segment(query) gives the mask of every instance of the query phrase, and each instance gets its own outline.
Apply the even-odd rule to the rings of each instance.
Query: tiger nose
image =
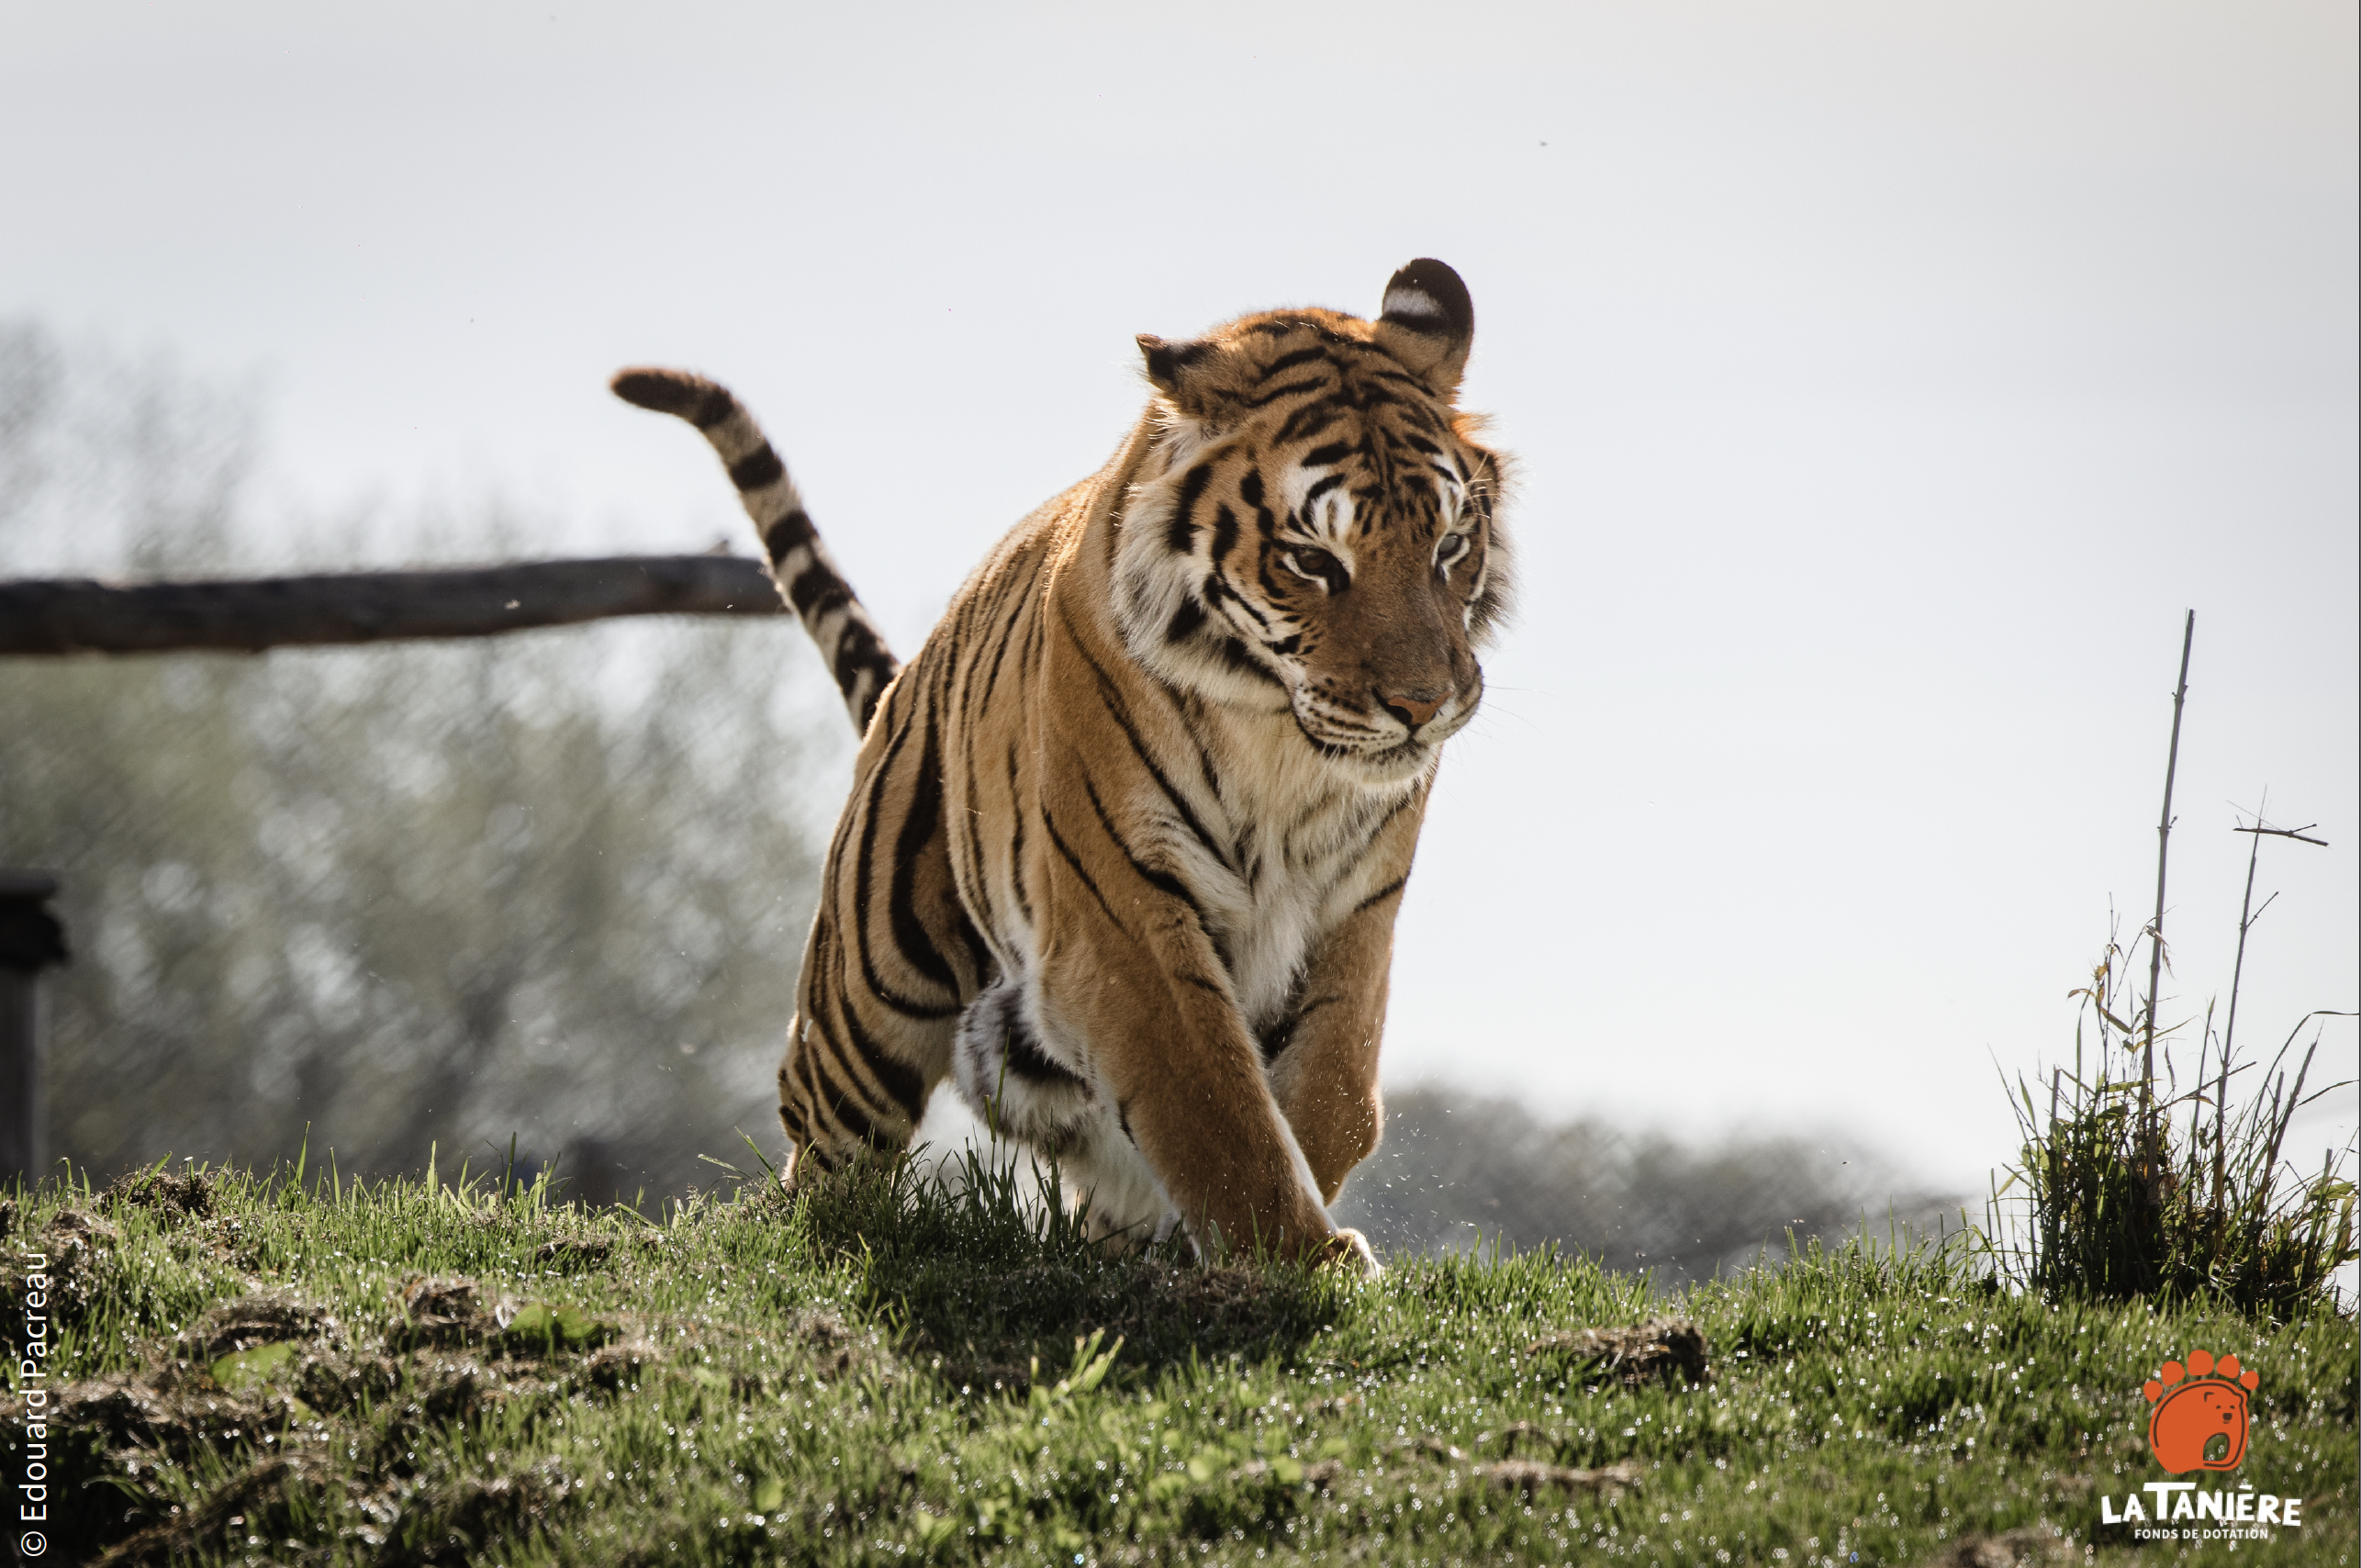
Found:
[[[1381,689],[1375,693],[1381,705],[1390,713],[1414,732],[1429,720],[1449,698],[1450,692],[1446,689],[1438,692],[1431,687],[1399,692],[1387,692]]]

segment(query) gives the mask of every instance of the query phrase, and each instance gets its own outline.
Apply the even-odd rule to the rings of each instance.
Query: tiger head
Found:
[[[1475,439],[1479,421],[1453,407],[1472,340],[1472,307],[1461,279],[1441,262],[1419,259],[1393,274],[1376,321],[1314,308],[1248,315],[1192,342],[1138,339],[1154,394],[1151,464],[1125,500],[1116,549],[1115,607],[1129,650],[1162,679],[1218,703],[1287,714],[1314,750],[1367,785],[1384,788],[1426,773],[1442,742],[1470,721],[1483,691],[1476,654],[1506,611],[1509,562],[1495,518],[1505,462]]]

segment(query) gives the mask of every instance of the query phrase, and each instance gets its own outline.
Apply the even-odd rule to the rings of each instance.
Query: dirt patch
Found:
[[[337,1331],[337,1322],[325,1308],[303,1301],[289,1293],[278,1292],[242,1296],[210,1309],[194,1336],[202,1343],[207,1361],[272,1343],[306,1340]]]
[[[1639,1487],[1643,1471],[1637,1462],[1628,1461],[1597,1469],[1572,1467],[1526,1459],[1507,1458],[1494,1462],[1470,1464],[1470,1475],[1528,1498],[1550,1487],[1614,1493]],[[1469,1462],[1471,1455],[1443,1439],[1430,1434],[1392,1445],[1390,1451],[1425,1455],[1441,1462],[1455,1464]],[[1484,1433],[1475,1440],[1480,1444],[1497,1440],[1512,1450],[1519,1440],[1534,1438],[1555,1442],[1532,1424],[1520,1422],[1498,1434]]]
[[[194,1350],[196,1360],[163,1359],[145,1372],[120,1372],[65,1385],[58,1393],[60,1427],[90,1434],[109,1448],[135,1445],[177,1454],[250,1439],[310,1415],[306,1400],[338,1406],[333,1386],[348,1359],[336,1354],[337,1321],[326,1309],[282,1292],[243,1296],[216,1306],[173,1341]],[[248,1360],[244,1353],[274,1344],[306,1348],[308,1353],[289,1356],[250,1379],[215,1377],[225,1360]],[[372,1380],[372,1393],[391,1388],[395,1380],[389,1375]]]
[[[84,1316],[97,1294],[102,1266],[120,1244],[120,1232],[101,1216],[84,1210],[68,1208],[54,1215],[39,1235],[22,1245],[46,1257],[47,1307],[51,1317],[61,1324],[71,1324]],[[9,1273],[5,1287],[13,1319],[24,1309],[28,1288],[22,1271]]]
[[[1384,1451],[1409,1454],[1422,1452],[1438,1461],[1455,1463],[1469,1458],[1464,1451],[1440,1437],[1428,1434],[1388,1445]]]
[[[105,1219],[85,1210],[67,1208],[58,1212],[49,1222],[45,1234],[51,1238],[77,1237],[111,1245],[120,1240],[120,1232]]]
[[[541,1518],[566,1492],[565,1483],[550,1466],[517,1474],[462,1482],[446,1495],[435,1499],[440,1516],[434,1522],[442,1539],[423,1544],[418,1562],[435,1564],[460,1564],[473,1560],[477,1551],[511,1531],[521,1520]]]
[[[56,1394],[56,1425],[66,1433],[88,1433],[112,1450],[133,1446],[179,1456],[193,1452],[199,1444],[273,1429],[293,1408],[285,1397],[263,1391],[235,1394],[203,1384],[178,1363],[171,1363],[156,1375],[118,1374],[66,1385]]]
[[[820,1375],[838,1379],[865,1361],[864,1351],[871,1347],[833,1313],[820,1312],[800,1315],[790,1324],[789,1334],[812,1348]]]
[[[266,1536],[282,1533],[290,1493],[308,1492],[346,1501],[358,1522],[343,1530],[374,1548],[386,1546],[397,1521],[422,1516],[432,1522],[403,1560],[458,1562],[565,1494],[565,1480],[537,1471],[487,1479],[467,1476],[420,1484],[408,1462],[420,1432],[474,1417],[498,1391],[498,1377],[471,1360],[426,1355],[398,1364],[378,1356],[345,1357],[313,1355],[264,1386],[225,1388],[197,1367],[173,1361],[149,1373],[116,1375],[65,1386],[57,1396],[55,1428],[78,1495],[104,1500],[96,1514],[62,1522],[92,1549],[111,1541],[97,1561],[105,1564],[173,1563],[239,1524]],[[207,1331],[224,1343],[239,1323],[281,1328],[314,1318],[249,1301],[218,1313]],[[193,1510],[172,1511],[187,1495],[167,1476],[201,1464],[219,1473]],[[319,1409],[347,1412],[364,1386],[373,1387],[378,1424],[330,1425]],[[356,1471],[340,1465],[335,1450],[351,1444],[365,1456]]]
[[[413,1275],[397,1287],[395,1294],[402,1314],[400,1330],[407,1338],[442,1344],[466,1343],[498,1330],[498,1321],[479,1304],[477,1282],[467,1278]]]
[[[1550,1488],[1614,1493],[1639,1487],[1642,1473],[1639,1464],[1628,1461],[1597,1469],[1569,1467],[1531,1461],[1511,1459],[1478,1467],[1478,1473],[1491,1484],[1527,1498]]]
[[[1995,1534],[1963,1534],[1939,1555],[1927,1560],[1922,1568],[2049,1568],[2076,1562],[2078,1556],[2069,1542],[2056,1530],[2036,1525]]]
[[[224,1535],[232,1518],[239,1518],[258,1500],[277,1493],[300,1473],[300,1462],[286,1458],[272,1458],[255,1465],[208,1491],[203,1503],[189,1513],[160,1519],[110,1547],[96,1562],[95,1568],[127,1568],[132,1564],[164,1564],[187,1561],[199,1542]]]
[[[643,1372],[658,1363],[662,1352],[651,1340],[634,1339],[603,1346],[583,1361],[580,1374],[585,1383],[609,1393],[617,1393],[636,1384]]]
[[[402,1367],[390,1357],[375,1354],[308,1356],[295,1371],[294,1381],[302,1399],[318,1411],[343,1413],[366,1401],[382,1401],[391,1396],[402,1384]]]
[[[1566,1357],[1572,1373],[1592,1385],[1615,1380],[1633,1388],[1655,1382],[1699,1384],[1711,1381],[1707,1340],[1692,1322],[1677,1320],[1652,1321],[1630,1327],[1591,1327],[1549,1335],[1527,1346],[1527,1355]]]
[[[1520,1446],[1529,1443],[1554,1450],[1560,1447],[1561,1440],[1557,1435],[1533,1422],[1519,1420],[1493,1432],[1481,1433],[1474,1440],[1478,1446],[1498,1445],[1504,1456],[1514,1457]]]
[[[1332,1459],[1297,1466],[1292,1470],[1284,1469],[1266,1460],[1255,1460],[1227,1473],[1228,1481],[1254,1484],[1264,1483],[1275,1477],[1281,1484],[1307,1484],[1315,1488],[1326,1487],[1343,1475],[1345,1468],[1340,1461]],[[1287,1478],[1300,1470],[1300,1483]]]
[[[406,1420],[394,1421],[388,1428],[389,1435],[405,1439],[410,1432],[435,1424],[465,1418],[475,1414],[486,1402],[497,1377],[472,1361],[430,1362],[413,1369],[415,1414],[405,1408]]]
[[[280,1389],[224,1390],[186,1363],[171,1362],[151,1375],[119,1374],[67,1385],[57,1391],[52,1431],[58,1473],[68,1482],[62,1505],[52,1509],[58,1535],[103,1564],[162,1563],[186,1559],[196,1540],[218,1538],[253,1500],[279,1493],[307,1461],[274,1451],[266,1441],[289,1432],[309,1412]],[[182,1514],[171,1511],[183,1488],[169,1478],[201,1464],[219,1474],[196,1507]]]
[[[564,1272],[594,1271],[605,1267],[612,1249],[612,1242],[602,1238],[586,1238],[552,1240],[539,1249],[537,1256],[542,1262]]]
[[[156,1213],[168,1229],[189,1219],[208,1220],[217,1215],[217,1180],[211,1174],[192,1170],[178,1173],[160,1170],[145,1170],[126,1175],[106,1188],[100,1197],[101,1205],[112,1211],[136,1207]]]

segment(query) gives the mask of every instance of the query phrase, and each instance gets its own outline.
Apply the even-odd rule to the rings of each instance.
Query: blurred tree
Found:
[[[1352,1175],[1335,1210],[1339,1223],[1360,1226],[1383,1253],[1461,1252],[1497,1238],[1524,1249],[1549,1243],[1600,1258],[1611,1269],[1650,1271],[1666,1286],[1753,1264],[1766,1248],[1773,1262],[1785,1256],[1787,1238],[1835,1237],[1867,1228],[1882,1244],[1889,1222],[1930,1234],[1941,1220],[1956,1221],[1956,1201],[1928,1194],[1898,1194],[1892,1170],[1851,1142],[1824,1137],[1735,1137],[1706,1148],[1689,1147],[1653,1130],[1624,1131],[1593,1120],[1550,1125],[1508,1100],[1481,1098],[1432,1085],[1388,1093],[1385,1134],[1377,1153]]]
[[[447,1170],[519,1137],[521,1157],[559,1159],[590,1196],[677,1191],[699,1175],[696,1154],[743,1155],[733,1126],[776,1146],[770,1088],[816,879],[815,828],[834,816],[835,785],[814,785],[843,746],[778,672],[803,651],[788,621],[608,624],[466,643],[263,655],[0,661],[0,862],[58,870],[78,958],[55,979],[50,1147],[104,1174],[167,1153],[263,1162],[293,1153],[306,1129],[350,1171],[416,1169],[437,1141]],[[20,326],[0,330],[0,574],[129,567],[149,574],[271,568],[275,543],[241,507],[251,444],[240,403],[155,366],[130,368]]]

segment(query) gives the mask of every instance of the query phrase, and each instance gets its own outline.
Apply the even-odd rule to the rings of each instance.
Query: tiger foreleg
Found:
[[[1142,941],[1110,925],[1086,926],[1044,967],[1044,1023],[1088,1041],[1093,1066],[1114,1097],[1118,1128],[1139,1152],[1203,1256],[1260,1252],[1315,1260],[1340,1260],[1372,1268],[1364,1241],[1331,1224],[1310,1167],[1266,1081],[1258,1050],[1219,979],[1219,968],[1203,935],[1187,939],[1194,919],[1182,908],[1162,912],[1165,941]]]
[[[1378,1078],[1379,1050],[1387,998],[1393,903],[1382,910],[1365,911],[1327,939],[1307,967],[1293,1012],[1272,1042],[1278,1047],[1269,1072],[1273,1093],[1309,1165],[1324,1203],[1333,1204],[1349,1172],[1378,1146],[1383,1113]]]

